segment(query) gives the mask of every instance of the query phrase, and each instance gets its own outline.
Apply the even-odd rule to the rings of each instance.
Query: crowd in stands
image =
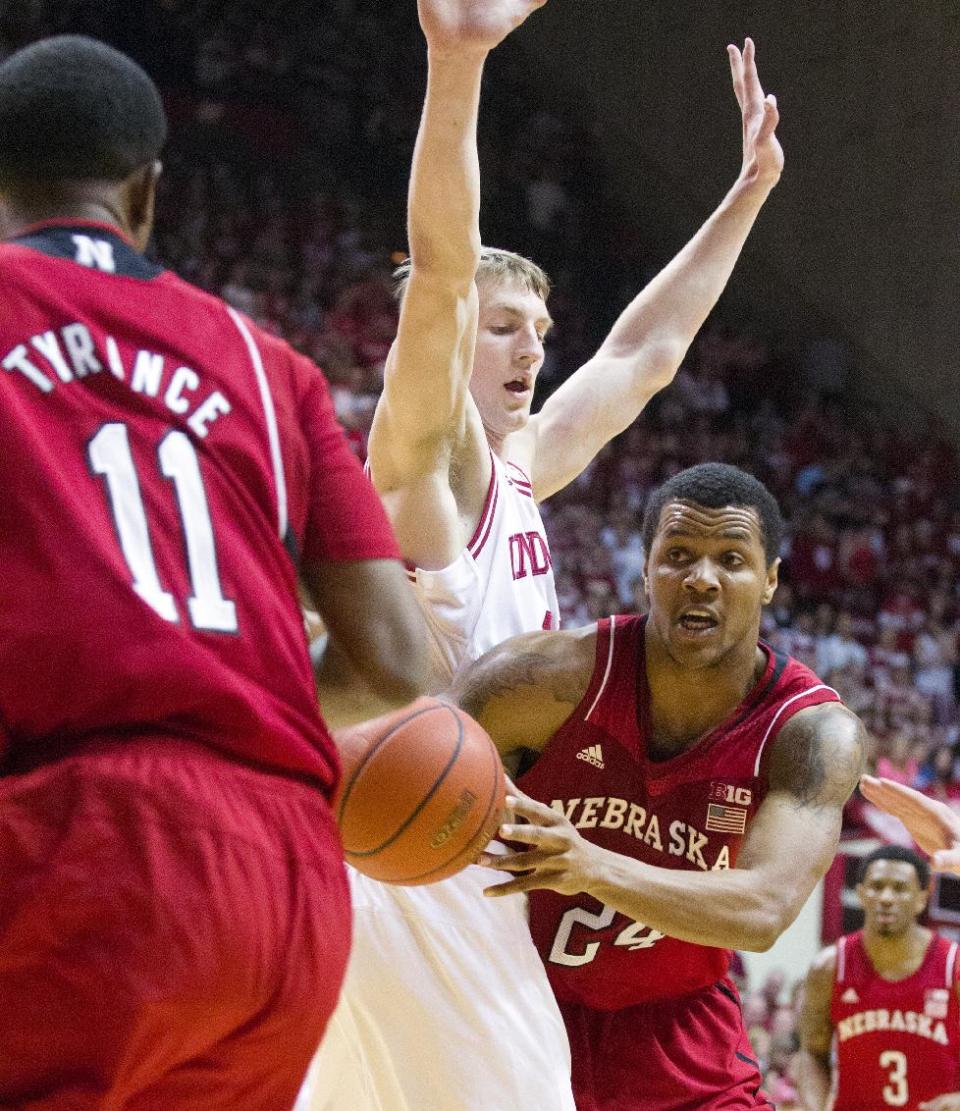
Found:
[[[245,0],[165,0],[9,0],[0,13],[0,55],[45,33],[80,30],[108,39],[138,58],[162,83],[174,130],[165,165],[154,251],[160,260],[284,336],[322,365],[332,384],[339,416],[361,457],[398,315],[389,275],[404,253],[404,194],[423,87],[424,59],[414,4],[384,4],[376,0],[328,0],[319,6],[296,0],[266,8]],[[714,318],[697,339],[673,385],[569,487],[544,506],[564,621],[575,626],[616,611],[643,610],[641,514],[649,490],[680,469],[703,460],[723,459],[754,471],[777,495],[788,519],[780,588],[763,621],[768,642],[812,666],[871,728],[875,770],[960,805],[960,589],[960,510],[957,451],[937,423],[907,432],[842,394],[817,394],[771,339]],[[648,276],[641,231],[613,213],[588,120],[541,104],[526,68],[506,48],[492,60],[482,115],[483,229],[488,242],[530,254],[556,281],[550,309],[556,319],[538,389],[540,399],[586,359],[624,301]],[[783,1003],[784,986],[773,981],[746,995],[755,1048],[768,1066],[768,1085],[779,1106],[790,1106],[789,1057],[795,1047],[794,1003]],[[857,801],[849,809],[849,827],[898,834]]]

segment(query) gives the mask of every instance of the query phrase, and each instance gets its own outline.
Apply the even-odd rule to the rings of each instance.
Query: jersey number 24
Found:
[[[578,967],[592,962],[596,957],[601,946],[601,941],[592,941],[573,947],[571,943],[574,928],[580,924],[592,931],[604,930],[612,924],[618,912],[611,906],[604,905],[600,913],[592,913],[578,906],[567,910],[561,918],[548,959],[553,963],[571,967]],[[638,922],[630,920],[613,941],[614,945],[634,950],[650,948],[665,935]]]

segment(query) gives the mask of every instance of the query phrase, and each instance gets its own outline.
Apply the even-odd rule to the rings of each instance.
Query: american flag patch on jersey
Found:
[[[748,812],[744,809],[711,803],[707,807],[706,829],[710,831],[744,834]]]

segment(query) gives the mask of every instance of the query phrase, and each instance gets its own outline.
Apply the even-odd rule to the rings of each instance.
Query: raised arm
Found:
[[[520,796],[513,810],[532,824],[503,827],[502,837],[532,846],[536,850],[483,860],[495,870],[526,873],[502,885],[487,889],[487,894],[500,895],[546,887],[568,896],[584,891],[607,905],[665,935],[704,945],[766,951],[798,913],[836,853],[844,804],[857,783],[862,763],[864,731],[859,719],[835,703],[799,711],[777,735],[771,757],[770,789],[749,827],[735,869],[705,872],[665,869],[605,850],[584,840],[571,823],[554,809]]]
[[[424,566],[439,566],[459,553],[465,539],[449,482],[450,455],[470,433],[473,438],[478,496],[482,499],[490,466],[480,422],[468,392],[477,329],[478,301],[475,278],[480,252],[479,214],[480,188],[476,133],[482,71],[487,54],[545,0],[418,0],[419,17],[429,47],[427,92],[413,158],[408,203],[410,270],[401,308],[398,335],[386,362],[384,389],[374,419],[369,445],[372,476],[386,504],[405,555],[419,562],[425,537],[429,538]]]
[[[724,289],[762,205],[780,177],[784,157],[774,131],[779,120],[775,97],[765,96],[756,71],[753,41],[747,38],[742,55],[735,45],[728,47],[734,90],[742,114],[743,164],[733,187],[695,236],[625,309],[594,357],[553,394],[532,421],[535,431],[534,487],[538,498],[545,498],[567,484],[585,468],[603,445],[630,425],[654,394],[671,382],[689,346]]]
[[[836,967],[836,948],[832,946],[820,952],[810,970],[804,985],[802,1007],[799,1018],[800,1047],[795,1064],[798,1092],[803,1107],[809,1111],[821,1111],[828,1106],[831,1083],[830,1054],[833,1031],[830,1013],[831,999]]]

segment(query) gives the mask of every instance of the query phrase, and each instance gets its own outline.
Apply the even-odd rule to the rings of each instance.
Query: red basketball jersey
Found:
[[[336,753],[320,719],[296,591],[297,560],[359,560],[397,555],[385,515],[338,428],[324,378],[314,365],[225,305],[142,258],[112,227],[59,220],[32,228],[0,248],[0,406],[3,424],[0,469],[0,767],[7,772],[42,762],[83,742],[145,734],[190,737],[266,768],[308,775],[329,786],[336,775]]]
[[[645,677],[643,617],[619,616],[598,622],[595,671],[583,700],[518,784],[525,792],[565,813],[586,839],[609,850],[662,867],[689,870],[733,868],[747,828],[767,792],[766,752],[779,729],[800,709],[839,699],[809,669],[761,644],[767,656],[766,672],[741,705],[693,748],[669,760],[653,761],[647,757],[649,695]],[[529,893],[531,929],[558,998],[607,1012],[651,1000],[676,997],[717,982],[726,972],[730,952],[667,937],[583,894],[572,898],[541,890]]]
[[[834,1027],[834,1111],[865,1111],[885,1107],[913,1109],[936,1096],[960,1091],[960,1008],[956,997],[957,945],[934,933],[922,963],[913,976],[897,981],[886,980],[876,972],[864,947],[861,932],[842,937],[837,944],[837,965],[831,1002],[831,1021]]]

